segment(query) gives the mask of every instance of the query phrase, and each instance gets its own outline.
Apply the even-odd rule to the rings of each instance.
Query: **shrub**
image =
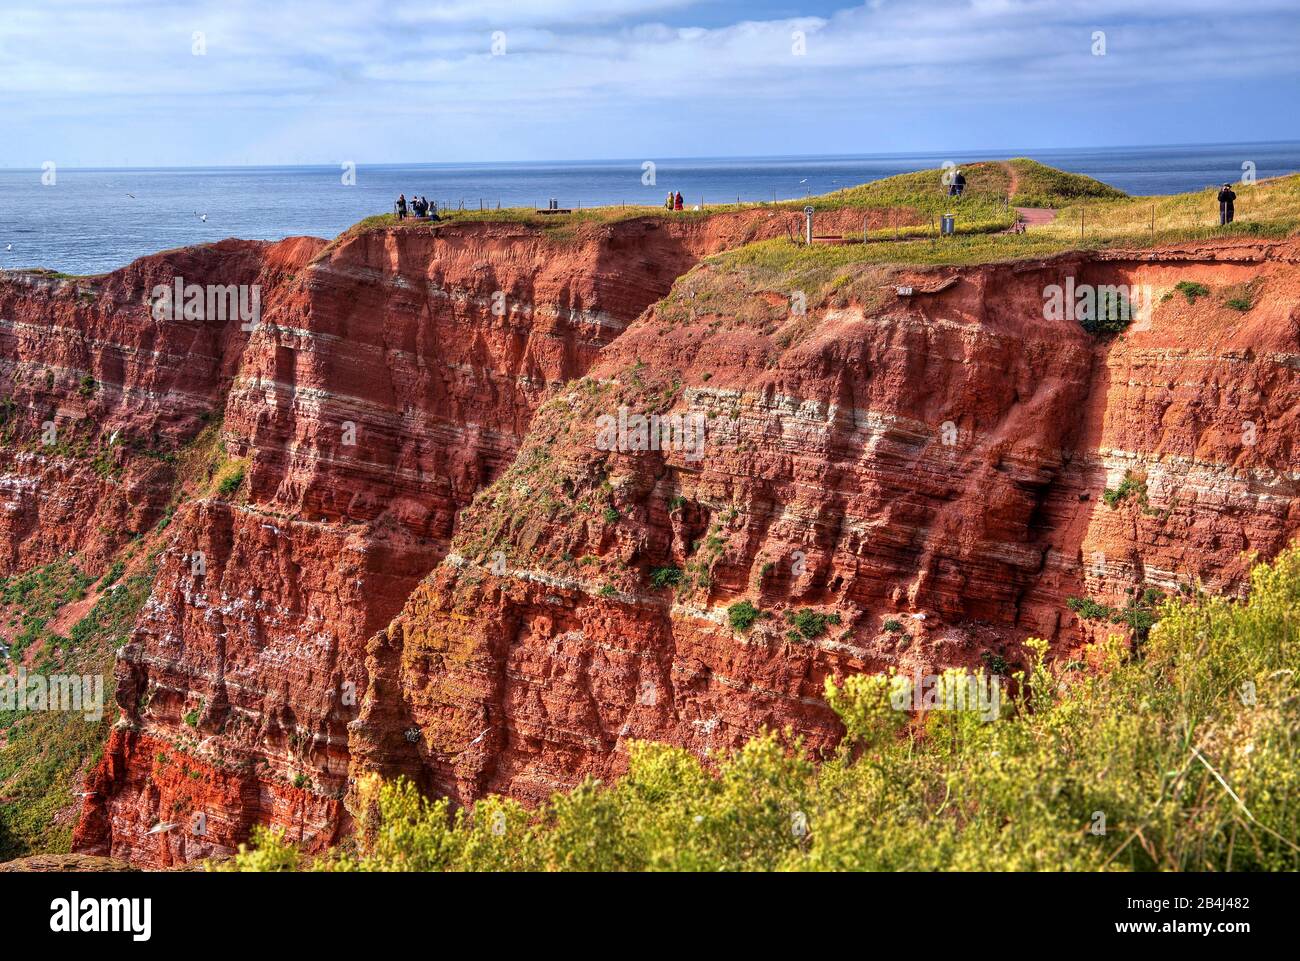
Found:
[[[1247,312],[1252,308],[1253,304],[1247,297],[1233,297],[1225,301],[1226,306],[1240,312]]]
[[[743,600],[729,606],[727,610],[729,624],[733,630],[743,633],[748,632],[756,621],[765,616],[763,612],[748,600]]]
[[[1076,613],[1083,619],[1110,619],[1115,612],[1112,608],[1089,599],[1071,596],[1067,598],[1067,607]]]
[[[1126,293],[1117,289],[1112,296],[1103,298],[1099,293],[1093,316],[1081,319],[1080,324],[1088,333],[1103,334],[1115,334],[1124,331],[1134,319],[1134,309]]]
[[[653,588],[659,589],[675,586],[681,582],[684,573],[680,569],[674,566],[653,568],[650,574],[650,582]]]
[[[245,475],[245,469],[241,466],[221,479],[218,486],[218,491],[221,496],[228,497],[232,495],[239,489],[243,482]]]
[[[999,675],[1006,675],[1008,671],[1008,663],[1002,655],[986,651],[981,654],[981,659],[992,674]]]
[[[101,590],[113,585],[120,579],[125,570],[125,563],[121,560],[117,560],[111,566],[101,579],[99,585]]]
[[[1189,303],[1194,303],[1198,297],[1208,296],[1210,292],[1209,288],[1202,284],[1196,282],[1186,281],[1181,281],[1176,284],[1175,289],[1180,292],[1183,293]]]
[[[1115,509],[1120,502],[1132,494],[1137,494],[1143,504],[1146,500],[1146,483],[1133,475],[1131,471],[1126,471],[1124,476],[1118,488],[1114,489],[1106,488],[1103,493],[1103,500],[1111,509]]]
[[[616,523],[620,518],[620,513],[616,508],[611,505],[604,508],[602,514],[604,521],[609,524]]]
[[[812,640],[824,634],[828,624],[838,625],[841,621],[839,613],[825,614],[807,608],[796,611],[787,609],[785,616],[787,621],[793,626],[794,630],[791,634],[800,636],[805,639]]]
[[[905,629],[903,624],[898,619],[889,618],[884,621],[883,628],[887,633],[902,633]]]

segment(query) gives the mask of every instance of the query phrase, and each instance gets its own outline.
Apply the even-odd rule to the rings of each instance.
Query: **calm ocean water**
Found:
[[[389,211],[399,192],[467,206],[542,206],[553,196],[563,206],[660,203],[669,189],[681,191],[689,204],[798,198],[940,164],[1007,157],[1003,154],[841,156],[666,160],[658,162],[656,186],[643,186],[641,160],[544,163],[382,165],[357,167],[355,185],[344,186],[340,168],[329,166],[151,169],[57,169],[54,185],[43,185],[40,170],[0,170],[0,268],[43,267],[74,274],[102,273],[159,250],[233,237],[270,240],[304,234],[330,238],[366,216]],[[1090,175],[1134,194],[1178,193],[1241,178],[1243,162],[1252,161],[1260,178],[1300,171],[1300,142],[1258,144],[1014,152],[1069,171]]]

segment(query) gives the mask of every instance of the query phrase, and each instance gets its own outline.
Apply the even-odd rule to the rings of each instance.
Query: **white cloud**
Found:
[[[121,112],[183,119],[197,111],[264,136],[310,122],[350,128],[387,116],[466,120],[478,112],[477,124],[507,124],[547,110],[563,123],[594,112],[661,110],[669,102],[686,118],[733,104],[767,103],[774,112],[841,105],[846,121],[883,103],[969,110],[997,103],[1050,103],[1062,97],[1179,87],[1189,79],[1246,85],[1296,77],[1295,46],[1300,14],[1292,0],[1261,0],[1246,11],[1209,0],[1132,4],[1126,0],[879,0],[820,16],[746,20],[740,3],[734,23],[705,27],[688,0],[447,0],[431,3],[210,0],[195,3],[94,0],[12,0],[0,24],[0,107],[31,118],[84,114],[90,127]],[[1092,31],[1107,31],[1107,56],[1092,56]],[[507,53],[492,56],[491,32],[506,31]],[[191,56],[191,34],[205,32],[207,56]],[[806,55],[794,56],[792,33],[806,35]],[[706,8],[715,23],[719,6]]]

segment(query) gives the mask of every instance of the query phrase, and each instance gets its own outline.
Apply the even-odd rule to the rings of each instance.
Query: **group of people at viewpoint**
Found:
[[[665,203],[665,208],[669,210],[682,211],[684,208],[684,203],[683,196],[680,192],[674,193],[670,191],[667,196]]]
[[[413,195],[409,205],[405,194],[401,194],[395,203],[395,208],[398,219],[405,219],[409,210],[414,216],[421,218],[437,219],[436,204],[431,204],[425,197]]]

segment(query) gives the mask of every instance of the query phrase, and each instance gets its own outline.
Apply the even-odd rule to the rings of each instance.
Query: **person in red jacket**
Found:
[[[683,197],[679,190],[675,195],[674,208],[677,211],[683,211]]]

